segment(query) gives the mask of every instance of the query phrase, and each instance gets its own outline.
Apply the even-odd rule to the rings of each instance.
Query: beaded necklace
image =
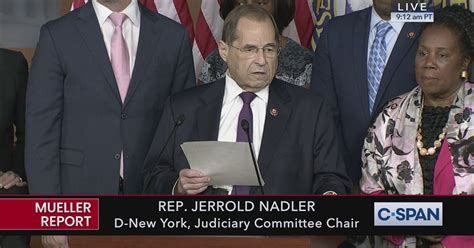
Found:
[[[422,124],[423,114],[422,116],[424,105],[422,101],[422,105],[420,113],[420,120],[419,125],[417,131],[417,135],[416,140],[417,138],[416,146],[418,149],[420,157],[421,156],[431,156],[435,154],[437,149],[441,147],[442,143],[442,140],[446,137],[447,127],[445,126],[442,131],[438,136],[438,139],[434,141],[433,146],[425,148],[422,139],[423,139],[422,132]]]

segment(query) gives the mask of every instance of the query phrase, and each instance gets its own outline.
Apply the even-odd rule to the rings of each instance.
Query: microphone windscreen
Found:
[[[185,120],[185,116],[183,114],[179,116],[176,118],[176,124],[177,126],[181,125],[184,121]]]
[[[241,124],[242,129],[244,129],[246,131],[250,130],[249,129],[249,123],[246,119],[242,119]]]

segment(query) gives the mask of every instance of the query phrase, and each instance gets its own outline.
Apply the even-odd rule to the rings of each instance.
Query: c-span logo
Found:
[[[374,226],[443,226],[443,202],[374,202]]]

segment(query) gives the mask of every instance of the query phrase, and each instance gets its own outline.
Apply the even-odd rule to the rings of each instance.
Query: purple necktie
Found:
[[[118,87],[122,102],[123,104],[125,99],[128,89],[130,81],[130,66],[129,55],[127,45],[123,36],[122,31],[122,25],[124,21],[127,17],[124,13],[120,13],[114,12],[109,17],[115,27],[113,35],[111,41],[111,62],[115,77]],[[123,179],[124,175],[123,171],[124,165],[123,156],[123,152],[122,150],[120,161],[120,175]]]
[[[252,111],[250,106],[251,102],[256,98],[256,94],[251,92],[243,92],[239,95],[243,102],[243,105],[239,117],[237,125],[237,137],[236,142],[247,142],[249,141],[246,133],[241,126],[241,121],[245,119],[249,124],[249,130],[250,142],[252,142],[253,136],[253,118]],[[234,195],[248,195],[250,191],[250,186],[234,186],[232,193]]]

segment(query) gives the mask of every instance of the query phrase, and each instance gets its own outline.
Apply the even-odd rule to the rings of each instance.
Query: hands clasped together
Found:
[[[11,171],[4,172],[0,171],[0,189],[3,188],[8,189],[14,186],[21,187],[27,186],[26,185],[27,183],[17,174]]]

